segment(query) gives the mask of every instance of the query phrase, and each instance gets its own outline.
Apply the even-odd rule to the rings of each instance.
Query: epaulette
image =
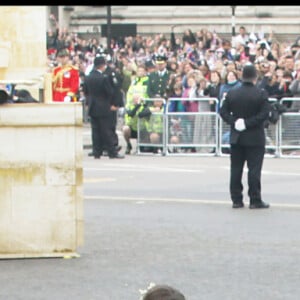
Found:
[[[72,68],[76,70],[79,70],[79,67],[74,65],[72,65]]]
[[[76,66],[72,64],[69,64],[65,67],[68,67],[72,69],[78,70],[80,69]]]

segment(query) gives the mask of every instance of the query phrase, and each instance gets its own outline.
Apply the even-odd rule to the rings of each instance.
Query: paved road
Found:
[[[1,261],[0,283],[0,299],[55,300],[139,300],[139,290],[147,287],[150,282],[170,284],[180,289],[188,300],[294,300],[300,298],[300,236],[299,159],[287,159],[269,158],[265,159],[263,175],[263,198],[272,205],[269,210],[232,209],[228,191],[229,162],[227,157],[192,157],[128,156],[123,160],[116,160],[103,157],[99,160],[88,157],[89,149],[84,149],[84,183],[85,243],[77,250],[81,257],[72,259],[26,259]]]

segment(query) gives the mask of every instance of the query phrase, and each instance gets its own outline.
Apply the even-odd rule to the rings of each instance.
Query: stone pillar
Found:
[[[22,83],[28,81],[28,88],[34,97],[38,99],[39,91],[40,88],[44,89],[44,76],[47,68],[46,63],[47,54],[46,49],[46,28],[48,19],[46,6],[27,6],[0,6],[0,15],[1,13],[0,23],[0,82]]]
[[[47,103],[31,104],[3,104],[0,108],[0,140],[5,141],[0,148],[0,259],[16,258],[77,256],[77,247],[83,244],[83,177],[82,158],[83,154],[82,135],[82,103]]]

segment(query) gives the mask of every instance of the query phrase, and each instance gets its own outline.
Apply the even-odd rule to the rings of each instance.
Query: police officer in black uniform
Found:
[[[114,137],[112,129],[112,114],[111,103],[113,94],[112,87],[109,81],[108,76],[104,74],[106,63],[104,56],[99,56],[94,59],[94,67],[90,74],[85,79],[83,90],[88,102],[88,113],[91,119],[92,133],[93,154],[96,159],[99,159],[103,154],[104,146],[108,147],[107,148],[109,158],[125,158],[117,152],[114,143]]]
[[[122,79],[123,79],[121,74],[113,64],[111,58],[108,58],[106,67],[104,71],[104,75],[105,74],[108,76],[110,83],[113,88],[112,105],[112,115],[111,113],[112,121],[112,129],[114,137],[114,142],[115,148],[119,151],[121,150],[121,146],[119,145],[119,141],[117,131],[116,133],[117,128],[117,124],[118,110],[120,107],[124,107],[124,99],[122,89]]]
[[[265,151],[265,144],[266,140],[265,135],[264,124],[268,117],[269,109],[268,95],[265,90],[256,87],[257,73],[253,64],[246,64],[243,69],[242,78],[243,82],[241,86],[230,90],[227,94],[220,109],[220,114],[223,120],[231,126],[230,135],[230,144],[231,148],[230,157],[230,193],[233,204],[232,208],[240,208],[244,206],[243,197],[242,175],[245,162],[247,162],[248,172],[248,195],[250,199],[249,209],[269,208],[269,204],[263,201],[261,195],[261,173]]]

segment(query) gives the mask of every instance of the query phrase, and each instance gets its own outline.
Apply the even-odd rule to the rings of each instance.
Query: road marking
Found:
[[[189,203],[202,204],[223,205],[231,205],[231,201],[216,200],[194,199],[181,198],[173,199],[175,198],[171,198],[157,197],[159,198],[151,197],[132,197],[110,196],[91,196],[85,195],[84,198],[86,200],[107,200],[128,201],[134,201],[140,204],[143,202],[168,202]],[[269,207],[290,208],[300,209],[300,204],[282,203],[271,203]]]
[[[170,167],[148,166],[140,166],[127,164],[125,165],[119,165],[116,169],[116,165],[109,165],[99,168],[94,168],[86,167],[82,170],[89,172],[90,171],[106,171],[129,172],[145,172],[145,170],[152,171],[170,172],[185,173],[204,173],[211,169],[226,170],[230,170],[230,166],[216,166],[218,167],[210,166],[205,166],[201,169],[192,169],[180,168]],[[262,170],[262,175],[283,176],[293,176],[297,177],[300,176],[300,172],[282,172],[274,171]],[[244,173],[247,173],[248,171],[247,167],[244,168]]]
[[[262,174],[264,175],[268,175],[283,176],[300,176],[300,173],[284,172],[270,171],[266,170],[262,170]],[[248,172],[248,168],[246,166],[243,170],[244,173],[247,173]],[[230,170],[230,167],[226,166],[224,167],[220,167],[227,170]]]
[[[84,183],[88,183],[103,182],[111,182],[116,181],[116,178],[84,178]]]
[[[202,169],[201,170],[197,169],[189,169],[171,168],[173,167],[169,168],[163,167],[165,168],[159,167],[148,167],[144,166],[142,167],[134,166],[130,166],[130,169],[128,166],[123,168],[117,168],[119,169],[109,167],[95,168],[84,168],[84,171],[105,171],[132,172],[145,172],[145,170],[153,171],[166,172],[176,172],[181,173],[179,172],[190,173],[203,173],[206,171]]]

